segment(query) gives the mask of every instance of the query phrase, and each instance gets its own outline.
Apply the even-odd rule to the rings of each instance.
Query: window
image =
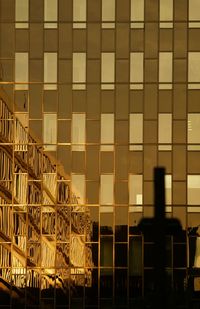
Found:
[[[143,176],[141,175],[129,175],[129,211],[132,212],[138,212],[142,211],[143,197]],[[139,205],[141,206],[138,206]]]
[[[57,53],[44,53],[44,89],[47,90],[56,90],[57,88]]]
[[[131,0],[131,28],[143,28],[144,26],[144,0]]]
[[[28,174],[26,173],[22,173],[20,169],[19,172],[14,174],[14,197],[18,200],[19,204],[26,204],[27,202],[27,188]]]
[[[200,114],[198,113],[196,114],[188,114],[188,150],[200,150]]]
[[[198,0],[189,0],[189,28],[193,28],[193,27],[195,28],[200,27],[200,1]]]
[[[115,26],[115,0],[102,0],[102,28],[114,28]]]
[[[172,203],[172,175],[165,175],[165,190],[166,200],[166,204],[169,205]],[[170,210],[172,208],[168,206],[167,205],[166,210]]]
[[[133,52],[131,53],[130,54],[130,89],[143,89],[143,52]]]
[[[191,89],[200,89],[200,52],[189,52],[188,55],[189,59],[188,57],[188,88]]]
[[[172,89],[172,52],[160,52],[159,55],[159,89]]]
[[[14,139],[15,143],[14,150],[17,151],[27,151],[28,149],[28,131],[27,131],[29,119],[28,118],[28,113],[26,113],[16,112],[15,115],[16,116],[15,120]]]
[[[163,28],[172,28],[173,26],[173,0],[160,0],[160,27]]]
[[[18,28],[28,28],[29,12],[29,0],[16,0],[15,5],[15,27]]]
[[[27,90],[28,88],[28,53],[24,52],[25,53],[15,53],[15,90]]]
[[[172,150],[172,146],[167,144],[171,144],[172,142],[172,115],[170,114],[166,114],[162,113],[164,114],[159,114],[158,119],[158,143],[163,145],[159,145],[158,148],[160,150]]]
[[[43,186],[50,192],[54,199],[55,197],[56,199],[56,180],[57,178],[56,173],[43,173]],[[44,200],[43,198],[43,202],[44,204]],[[47,150],[49,150],[48,148]]]
[[[200,175],[188,175],[187,179],[188,197],[188,205],[199,205],[200,203]]]
[[[101,89],[114,89],[115,73],[115,54],[113,53],[101,53]]]
[[[129,150],[142,150],[143,148],[142,144],[143,142],[143,114],[137,114],[133,113],[135,114],[130,114],[129,133],[129,141],[130,145],[129,146]]]
[[[100,211],[103,212],[113,212],[113,206],[114,200],[113,196],[114,192],[114,177],[111,173],[110,175],[101,175],[100,192],[100,202],[101,206]]]
[[[81,205],[85,204],[85,175],[81,174],[72,174],[71,178],[72,180],[72,192],[74,193],[78,200],[78,204],[82,204]]]
[[[101,151],[113,151],[114,149],[114,145],[113,147],[114,141],[114,114],[101,114]]]
[[[44,22],[45,20],[44,27],[47,28],[57,28],[57,0],[44,0]]]
[[[73,0],[73,28],[86,28],[86,0]]]
[[[57,114],[46,113],[45,115],[44,113],[43,128],[43,134],[44,150],[47,151],[56,151],[57,135]]]
[[[73,53],[73,90],[81,90],[86,89],[86,84],[85,86],[86,80],[86,53]]]
[[[85,151],[85,114],[73,114],[72,117],[72,151]]]

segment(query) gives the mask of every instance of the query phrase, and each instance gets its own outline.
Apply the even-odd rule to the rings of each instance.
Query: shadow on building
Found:
[[[162,168],[155,168],[154,188],[155,196],[155,214],[153,219],[145,218],[138,225],[130,226],[128,231],[126,225],[115,226],[115,234],[110,226],[105,226],[101,227],[101,235],[100,246],[100,298],[101,308],[109,308],[109,306],[115,308],[176,308],[200,308],[200,280],[199,241],[198,227],[183,230],[178,219],[165,219],[165,195],[164,178],[165,170]],[[93,234],[97,234],[97,224],[93,223]],[[128,249],[125,244],[127,237],[128,233]],[[99,254],[93,250],[93,257]],[[116,239],[113,244],[113,234]]]

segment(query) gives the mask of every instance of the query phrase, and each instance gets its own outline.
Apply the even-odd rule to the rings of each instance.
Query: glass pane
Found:
[[[132,23],[134,20],[134,22],[143,21],[144,19],[144,0],[131,0],[131,19]]]
[[[189,20],[192,21],[200,21],[200,2],[197,0],[190,0],[189,3]]]
[[[160,21],[169,21],[173,20],[173,0],[160,0]]]
[[[172,53],[170,52],[160,52],[159,55],[159,82],[162,83],[172,83]]]
[[[79,21],[83,22],[86,21],[86,0],[73,0],[73,21]]]
[[[100,198],[100,203],[103,205],[109,204],[113,204],[114,183],[114,179],[113,175],[101,175],[101,181]]]
[[[188,182],[187,187],[188,185],[188,204],[191,205],[199,205],[200,203],[200,175],[188,175],[187,182]]]
[[[200,237],[196,237],[196,247],[194,261],[194,267],[196,267],[200,268]]]
[[[188,53],[189,57],[188,62],[189,60],[188,77],[188,81],[191,82],[200,82],[200,52],[190,52]]]
[[[52,21],[57,21],[57,0],[44,0],[44,18],[45,22]]]
[[[112,267],[113,263],[113,238],[111,237],[101,237],[100,244],[100,265],[106,267]]]
[[[55,85],[51,85],[52,82],[53,83],[57,83],[57,53],[44,53],[44,83],[48,83],[47,84],[47,85],[44,85],[44,89],[51,90],[55,89]],[[48,84],[49,83],[50,83],[49,86]]]
[[[78,203],[83,205],[85,202],[85,175],[78,174],[72,174],[72,190],[78,200]]]
[[[192,144],[193,143],[195,144],[200,143],[200,114],[188,114],[188,143]]]
[[[73,27],[76,28],[86,28],[86,0],[73,0]]]
[[[129,142],[132,144],[142,144],[143,142],[143,114],[130,114],[129,134]]]
[[[144,28],[144,0],[131,0],[131,28]]]
[[[102,0],[102,21],[114,21],[115,19],[115,0]]]
[[[172,176],[170,175],[165,175],[165,188],[166,200],[166,204],[169,204],[167,205],[171,204],[172,200]]]
[[[73,114],[72,117],[72,150],[75,151],[84,151],[85,149],[85,114]]]
[[[136,52],[138,53],[131,53],[130,56],[130,83],[143,83],[143,53]]]
[[[23,22],[28,21],[29,13],[29,1],[27,0],[16,0],[16,4],[14,5],[16,5],[15,14],[15,20],[18,22]]]
[[[101,82],[104,83],[114,83],[114,79],[115,65],[115,54],[113,53],[102,53],[101,56]]]
[[[143,189],[143,176],[141,175],[129,175],[129,204],[136,205],[142,205],[143,201],[143,193],[142,195]]]
[[[26,52],[24,53],[15,53],[15,83],[23,83],[21,84],[15,85],[15,89],[18,90],[27,90],[28,88],[28,84],[27,86],[28,80],[28,53]]]
[[[73,53],[73,83],[85,83],[86,81],[86,53]]]
[[[114,114],[101,114],[101,144],[113,144],[114,142]],[[113,150],[113,146],[111,145],[101,145],[101,150]]]
[[[172,114],[159,114],[159,120],[158,118],[159,123],[158,136],[159,143],[171,143],[172,141]]]
[[[115,244],[115,266],[118,267],[127,267],[127,244]]]
[[[44,114],[44,131],[43,136],[44,144],[48,144],[46,145],[44,145],[44,150],[49,151],[55,151],[56,150],[57,136],[57,114]]]

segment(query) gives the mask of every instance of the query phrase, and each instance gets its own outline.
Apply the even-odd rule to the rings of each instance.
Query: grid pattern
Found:
[[[145,239],[137,230],[137,225],[142,217],[153,217],[153,168],[158,165],[166,167],[166,177],[167,217],[175,217],[180,220],[185,233],[180,239],[168,239],[169,262],[168,267],[172,284],[180,289],[184,290],[184,281],[188,273],[189,259],[187,259],[190,245],[186,241],[187,230],[198,225],[200,218],[200,166],[199,162],[200,140],[199,134],[200,124],[200,46],[198,38],[200,33],[200,9],[198,0],[101,0],[0,0],[1,13],[0,78],[2,102],[6,102],[12,112],[13,117],[19,120],[45,156],[54,162],[56,172],[52,173],[51,191],[61,182],[56,171],[61,170],[65,181],[72,189],[80,207],[88,209],[93,231],[91,239],[86,241],[92,249],[93,268],[92,273],[93,288],[88,290],[86,286],[79,286],[74,293],[70,294],[63,308],[72,307],[102,308],[113,305],[127,308],[151,290],[150,280],[152,275],[151,239]],[[32,146],[28,140],[17,140],[15,136],[15,144],[11,143],[13,163],[18,151],[26,161],[26,154]],[[41,186],[45,186],[46,177],[39,180],[29,178],[28,171],[22,173],[12,168],[10,181],[16,186],[18,173],[26,188],[29,182],[41,182]],[[14,215],[14,197],[21,193],[17,191],[12,197],[12,211]],[[52,308],[59,305],[55,301],[60,297],[54,297]],[[31,203],[23,201],[22,205],[26,204],[29,209]],[[182,279],[178,282],[179,274]]]

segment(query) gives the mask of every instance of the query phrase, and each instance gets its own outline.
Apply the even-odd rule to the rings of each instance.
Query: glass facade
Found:
[[[1,308],[14,308],[18,305],[22,308],[36,308],[139,308],[145,298],[150,297],[152,291],[153,261],[153,242],[140,231],[138,225],[142,218],[154,216],[153,170],[155,166],[164,166],[166,170],[166,218],[179,218],[183,231],[178,237],[167,235],[167,272],[169,281],[177,295],[176,308],[187,308],[186,298],[191,300],[190,308],[197,308],[200,275],[198,275],[199,260],[200,188],[200,103],[200,7],[199,0],[0,0],[0,185],[0,288],[2,295]]]

